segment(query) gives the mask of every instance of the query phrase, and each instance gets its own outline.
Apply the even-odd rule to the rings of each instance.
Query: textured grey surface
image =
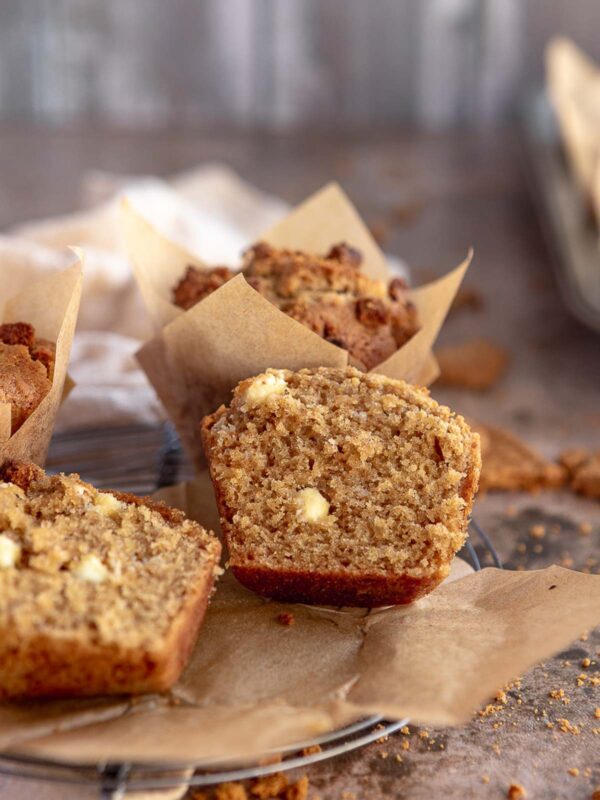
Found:
[[[220,124],[277,129],[311,125],[371,127],[407,123],[438,128],[496,123],[509,118],[524,86],[541,80],[546,39],[558,33],[571,36],[595,58],[600,58],[600,8],[596,0],[425,0],[285,0],[105,0],[95,3],[84,0],[5,0],[0,5],[0,120],[58,124],[83,122],[151,126]]]
[[[411,263],[415,280],[440,274],[460,261],[471,244],[476,255],[467,283],[483,292],[486,307],[480,312],[463,311],[450,319],[441,337],[448,342],[477,333],[488,336],[509,348],[513,361],[503,383],[485,395],[470,395],[455,390],[433,391],[435,396],[478,419],[507,425],[551,456],[573,443],[600,446],[599,339],[570,318],[563,308],[551,274],[551,258],[543,244],[526,189],[518,144],[510,134],[483,138],[413,138],[406,136],[338,141],[316,137],[162,135],[158,136],[58,134],[44,137],[24,131],[0,132],[0,151],[3,157],[0,187],[0,226],[41,214],[66,210],[77,203],[81,171],[88,168],[168,173],[207,159],[224,159],[254,183],[295,203],[332,177],[341,181],[368,220],[386,233],[386,247]],[[509,692],[506,706],[489,716],[476,716],[470,725],[453,730],[431,731],[427,739],[413,732],[309,769],[311,784],[323,800],[399,798],[503,798],[512,780],[524,784],[532,798],[589,798],[593,788],[600,787],[600,736],[591,732],[600,725],[593,712],[600,704],[600,688],[587,679],[578,687],[577,675],[600,675],[600,631],[595,632],[523,677],[520,688]],[[490,495],[477,501],[475,515],[494,540],[507,566],[533,568],[558,561],[597,572],[600,555],[600,504],[562,492],[528,496]],[[554,723],[561,717],[580,727],[580,734],[564,732]],[[543,540],[528,535],[533,524],[545,524],[547,531]],[[562,688],[570,703],[548,697],[550,692]],[[578,532],[582,520],[594,525],[589,536]],[[1,795],[9,797],[17,784],[8,781]],[[588,669],[580,665],[587,656],[592,662]],[[570,768],[580,769],[577,778],[567,773]]]

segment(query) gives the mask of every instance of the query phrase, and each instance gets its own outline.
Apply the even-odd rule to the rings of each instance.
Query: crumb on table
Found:
[[[240,783],[228,782],[220,785],[215,788],[215,800],[247,800],[247,794],[244,786]]]
[[[443,346],[436,349],[435,354],[440,368],[439,385],[468,389],[474,391],[484,391],[493,387],[504,375],[509,363],[509,356],[507,351],[502,347],[486,339],[478,338],[473,338],[457,344]]]
[[[305,800],[308,796],[309,780],[307,776],[302,776],[299,780],[287,787],[283,795],[283,800]]]
[[[277,621],[280,625],[289,627],[295,623],[295,618],[293,613],[285,611],[277,614]]]
[[[307,756],[322,752],[321,746],[317,744],[303,748],[302,752],[303,756]]]
[[[251,796],[262,800],[269,800],[269,798],[278,798],[281,794],[288,786],[288,780],[286,775],[281,772],[257,778],[252,783],[250,789]]]
[[[514,783],[509,786],[507,793],[508,800],[524,800],[527,796],[526,789],[522,785],[517,783]]]

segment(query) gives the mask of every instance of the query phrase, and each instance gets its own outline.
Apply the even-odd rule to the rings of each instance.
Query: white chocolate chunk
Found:
[[[321,493],[315,488],[306,488],[298,492],[296,499],[298,510],[298,514],[301,519],[308,522],[320,522],[327,518],[329,514],[329,503]]]
[[[20,557],[21,551],[21,546],[10,538],[4,534],[0,534],[0,568],[9,568],[15,566]]]
[[[79,579],[93,583],[103,583],[108,577],[109,571],[99,558],[94,554],[89,554],[83,558],[73,570],[73,574]]]
[[[109,515],[125,508],[126,504],[109,493],[99,493],[94,499],[94,504],[99,513]]]
[[[279,395],[283,393],[287,386],[285,379],[279,374],[271,373],[267,373],[256,378],[248,387],[245,392],[244,397],[245,402],[252,405],[262,403],[269,397],[273,395]]]

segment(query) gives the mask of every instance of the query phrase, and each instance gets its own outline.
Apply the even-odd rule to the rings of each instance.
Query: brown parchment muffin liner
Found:
[[[505,683],[562,649],[587,629],[600,622],[600,577],[555,567],[531,572],[513,572],[490,569],[475,573],[457,558],[451,578],[431,594],[409,606],[381,609],[370,612],[270,602],[242,588],[228,571],[219,583],[189,664],[171,694],[127,698],[99,698],[0,705],[0,750],[75,763],[130,760],[145,762],[238,763],[258,759],[274,748],[282,748],[375,712],[393,720],[409,716],[414,723],[437,726],[462,724]],[[192,483],[163,490],[160,497],[183,508],[206,526],[214,526],[216,512],[209,481],[205,474]]]
[[[48,393],[15,433],[11,437],[11,406],[7,403],[0,403],[0,460],[13,459],[31,461],[43,466],[45,461],[57,413],[62,400],[67,396],[73,385],[67,375],[68,364],[80,303],[82,283],[82,253],[75,250],[76,262],[69,268],[42,278],[6,302],[0,313],[0,322],[28,322],[35,328],[36,336],[55,343],[56,349],[52,385]]]
[[[182,442],[198,467],[205,463],[197,429],[202,418],[228,400],[231,390],[240,380],[262,372],[269,367],[295,369],[320,366],[341,367],[348,365],[348,352],[327,341],[277,308],[248,285],[242,275],[235,277],[186,312],[171,303],[171,291],[188,265],[205,266],[199,258],[166,238],[124,199],[122,209],[122,225],[125,244],[138,283],[157,335],[138,352],[138,359],[179,432]],[[384,255],[347,197],[336,184],[330,184],[303,203],[278,224],[259,238],[277,247],[323,253],[343,240],[363,253],[362,271],[371,278],[388,282],[393,278]],[[420,329],[407,343],[370,371],[427,386],[438,374],[432,347],[471,259],[470,254],[461,265],[437,281],[410,291],[409,298],[417,307]]]

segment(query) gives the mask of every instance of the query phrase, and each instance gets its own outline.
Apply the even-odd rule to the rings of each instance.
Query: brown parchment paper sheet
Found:
[[[71,267],[38,280],[6,302],[1,316],[2,322],[27,322],[33,325],[38,336],[56,343],[56,355],[52,387],[47,395],[14,435],[10,436],[10,404],[0,404],[0,457],[2,461],[10,458],[32,461],[43,466],[46,456],[58,408],[73,386],[73,382],[67,376],[69,357],[77,319],[81,294],[83,257],[80,251],[75,250],[75,262]]]
[[[583,631],[600,623],[600,577],[555,567],[527,573],[487,569],[475,574],[457,558],[451,578],[429,596],[410,606],[376,610],[323,608],[270,602],[242,588],[228,571],[220,581],[189,664],[170,695],[125,699],[97,699],[0,706],[0,747],[14,752],[81,763],[102,760],[163,761],[177,763],[240,763],[295,744],[371,713],[428,725],[460,725],[505,683],[565,647]],[[208,526],[218,522],[208,478],[204,472],[192,483],[160,491],[160,497],[182,508]],[[281,611],[292,612],[295,623],[286,627],[277,620]]]
[[[203,267],[201,260],[167,239],[146,220],[125,200],[122,207],[123,234],[129,256],[148,310],[159,333],[138,352],[138,359],[177,428],[181,439],[197,466],[203,466],[203,457],[197,432],[200,419],[228,400],[232,389],[241,380],[271,367],[296,369],[318,366],[342,367],[348,363],[348,353],[325,340],[275,307],[251,288],[240,274],[185,313],[171,303],[171,290],[189,263]],[[387,280],[392,278],[384,256],[347,197],[337,184],[330,184],[307,200],[261,238],[276,245],[323,253],[335,243],[346,241],[364,252],[363,271],[372,277]],[[471,253],[462,264],[444,277],[428,285],[411,291],[411,299],[417,306],[421,328],[410,341],[372,371],[420,384],[428,384],[439,374],[431,349],[471,259]]]

